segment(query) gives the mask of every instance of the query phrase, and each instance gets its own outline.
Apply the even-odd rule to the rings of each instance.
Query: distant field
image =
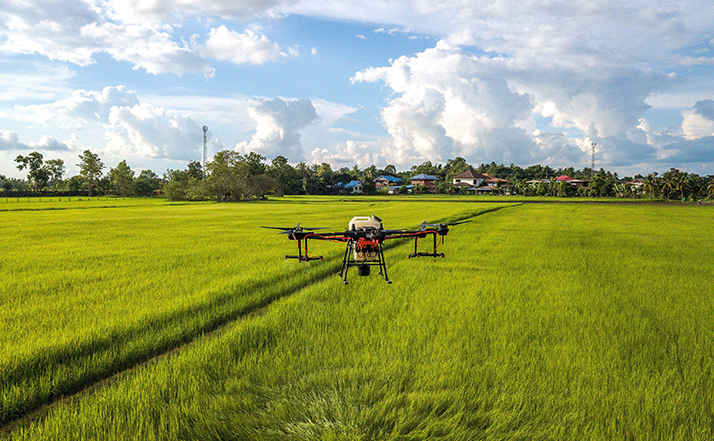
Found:
[[[681,206],[564,204],[473,204],[458,198],[381,200],[340,198],[290,198],[262,203],[170,205],[158,202],[80,209],[0,212],[2,249],[10,250],[3,261],[0,288],[0,351],[3,417],[6,421],[53,399],[192,339],[193,344],[126,373],[111,383],[49,409],[43,420],[14,426],[13,439],[579,439],[712,439],[714,435],[714,321],[711,207]],[[358,278],[355,271],[346,287],[334,275],[343,249],[334,243],[313,250],[331,259],[308,264],[282,260],[295,244],[255,226],[264,224],[344,227],[351,216],[377,214],[388,228],[415,226],[422,221],[463,218],[500,207],[453,229],[442,248],[447,259],[406,259],[411,242],[386,250],[392,286],[377,276]],[[270,305],[260,315],[235,320],[257,305]],[[223,332],[193,339],[225,322]]]

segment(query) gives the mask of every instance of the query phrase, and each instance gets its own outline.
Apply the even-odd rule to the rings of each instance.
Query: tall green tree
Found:
[[[249,176],[257,176],[265,173],[267,167],[265,163],[266,158],[258,153],[250,152],[246,155],[242,156],[241,161],[245,163],[248,168],[247,172]]]
[[[50,180],[52,181],[52,185],[56,188],[62,183],[62,178],[65,171],[65,167],[63,159],[50,159],[45,162],[45,165],[48,172]]]
[[[557,196],[562,197],[571,197],[575,195],[575,190],[568,181],[562,181],[554,185],[557,193]]]
[[[714,178],[712,178],[707,184],[705,188],[706,188],[705,193],[709,198],[714,198]]]
[[[164,182],[162,188],[163,193],[167,199],[174,201],[184,200],[188,200],[189,182],[192,179],[187,171],[175,170],[168,170],[164,175]]]
[[[387,165],[387,167],[386,165],[381,174],[396,176],[398,172],[395,166],[391,164]]]
[[[613,193],[614,185],[616,181],[614,177],[610,176],[602,170],[594,175],[588,187],[590,191],[592,196],[599,197],[608,197]]]
[[[471,169],[471,167],[466,161],[463,157],[456,157],[456,158],[448,160],[444,168],[447,178],[467,171]]]
[[[187,172],[189,176],[199,180],[204,178],[204,171],[202,166],[200,162],[196,161],[188,162],[186,173]]]
[[[244,184],[246,183],[241,178],[242,170],[238,167],[241,160],[241,155],[234,151],[224,150],[215,154],[213,161],[207,163],[207,171],[210,173],[206,179],[207,185],[207,191],[219,202],[235,200],[240,200],[241,196],[245,191]]]
[[[379,175],[377,167],[373,164],[368,167],[367,167],[362,171],[362,175],[363,181],[370,181],[374,182],[374,181]]]
[[[3,192],[6,198],[11,190],[13,189],[13,184],[4,175],[0,175],[0,181],[2,181],[2,186]]]
[[[287,158],[279,155],[274,158],[266,171],[267,175],[271,177],[275,184],[275,195],[282,196],[288,194],[294,194],[298,192],[301,186],[301,181],[297,172],[288,162]]]
[[[72,194],[76,195],[79,194],[82,189],[85,185],[83,178],[79,176],[73,176],[66,180],[64,185],[64,189]]]
[[[15,158],[15,162],[18,163],[17,167],[19,170],[28,169],[28,180],[33,188],[36,190],[40,190],[48,185],[50,174],[47,168],[44,164],[43,157],[41,153],[35,151],[26,156],[19,155]]]
[[[96,187],[102,177],[104,165],[103,163],[97,154],[93,153],[89,150],[85,150],[80,156],[79,154],[80,162],[81,163],[77,164],[80,169],[80,175],[86,183],[88,188],[88,196],[92,196],[92,189]]]
[[[302,193],[310,195],[315,193],[312,192],[315,190],[311,181],[311,176],[314,172],[314,170],[304,162],[301,162],[296,165],[295,169],[298,175],[299,181],[300,179]]]
[[[436,184],[436,188],[438,193],[451,195],[456,194],[460,189],[454,186],[451,180],[441,180]]]
[[[161,181],[158,175],[151,170],[145,169],[140,172],[139,176],[136,177],[132,185],[132,192],[134,195],[143,197],[152,195],[156,190],[160,189]]]
[[[685,188],[688,184],[680,171],[676,168],[672,168],[661,175],[661,186],[662,196],[667,199],[672,199],[683,198]]]
[[[660,184],[659,179],[657,176],[657,172],[652,172],[643,178],[643,183],[644,191],[648,194],[650,198],[655,198],[660,196]]]
[[[131,195],[134,178],[134,172],[128,165],[124,159],[114,168],[110,169],[109,175],[113,192],[118,195],[123,197]]]

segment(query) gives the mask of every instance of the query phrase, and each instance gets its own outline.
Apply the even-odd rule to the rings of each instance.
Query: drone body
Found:
[[[299,223],[294,227],[290,228],[272,227],[262,227],[283,230],[280,234],[286,234],[290,240],[297,240],[298,255],[285,255],[285,259],[297,259],[301,261],[323,260],[323,256],[308,256],[308,239],[346,243],[346,247],[341,270],[339,274],[345,284],[347,284],[347,272],[350,267],[357,267],[359,276],[368,276],[372,266],[378,266],[379,274],[388,283],[393,283],[388,279],[386,264],[383,251],[384,242],[391,239],[404,238],[415,238],[414,252],[408,257],[444,257],[444,253],[437,253],[438,242],[437,235],[442,241],[451,226],[470,221],[434,224],[422,223],[418,230],[385,230],[380,219],[373,215],[355,217],[349,222],[348,229],[342,232],[320,233],[312,232],[323,228],[301,228]],[[418,252],[418,242],[420,238],[424,238],[430,235],[433,236],[433,252]]]

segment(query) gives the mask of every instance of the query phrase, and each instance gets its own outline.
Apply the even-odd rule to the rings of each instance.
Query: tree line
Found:
[[[43,155],[38,152],[33,152],[26,156],[18,155],[14,160],[19,170],[27,170],[27,180],[9,179],[0,174],[0,181],[5,196],[28,196],[35,195],[48,196],[55,195],[62,196],[97,195],[136,196],[142,197],[160,193],[162,179],[150,170],[143,170],[137,175],[128,165],[125,160],[118,163],[114,168],[110,168],[108,173],[104,173],[105,165],[98,155],[86,149],[79,157],[78,165],[80,174],[64,179],[66,170],[64,161],[60,159],[53,159],[45,160]]]
[[[143,170],[137,175],[124,160],[104,173],[105,165],[97,154],[86,149],[79,157],[79,174],[66,179],[64,161],[60,159],[45,159],[41,153],[33,152],[26,156],[18,155],[15,161],[19,170],[27,170],[27,181],[8,179],[0,174],[4,195],[106,195],[143,197],[154,195],[164,196],[171,200],[213,200],[221,202],[261,199],[269,195],[279,196],[295,194],[318,195],[345,193],[344,184],[353,181],[361,181],[365,193],[386,192],[375,187],[375,179],[383,174],[400,178],[404,184],[396,188],[396,193],[423,193],[428,189],[418,186],[408,189],[409,178],[421,173],[439,177],[434,192],[445,194],[467,194],[467,188],[453,185],[452,177],[468,170],[505,180],[496,184],[494,193],[530,196],[652,198],[672,200],[714,198],[714,177],[684,172],[674,168],[660,175],[655,172],[645,175],[619,177],[617,173],[605,170],[564,168],[536,165],[525,167],[492,163],[488,164],[471,165],[463,158],[450,159],[444,164],[434,164],[428,161],[399,172],[392,164],[380,169],[373,165],[363,169],[344,167],[334,170],[329,163],[311,164],[301,162],[292,167],[285,156],[277,156],[268,163],[264,156],[254,152],[243,154],[226,150],[219,152],[204,167],[197,161],[189,162],[184,170],[167,170],[161,177],[150,170]],[[574,186],[566,181],[555,181],[560,174],[586,182],[587,185]]]

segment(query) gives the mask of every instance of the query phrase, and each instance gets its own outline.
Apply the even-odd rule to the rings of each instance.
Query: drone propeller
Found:
[[[293,227],[281,227],[265,226],[261,226],[261,228],[272,229],[283,230],[279,234],[288,234],[292,232],[313,231],[322,229],[326,229],[327,227],[310,228],[306,227],[300,227],[300,223],[298,223]]]
[[[471,222],[471,220],[465,220],[461,221],[458,221],[446,223],[432,224],[427,224],[425,220],[420,226],[420,231],[424,231],[427,228],[442,228],[448,226],[453,226],[465,223]]]

